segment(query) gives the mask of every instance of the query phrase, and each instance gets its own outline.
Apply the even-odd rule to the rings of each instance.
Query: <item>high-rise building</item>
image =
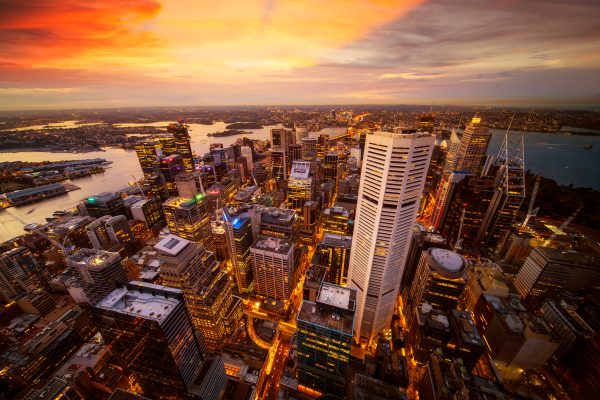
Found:
[[[171,124],[167,127],[167,131],[172,134],[175,141],[177,153],[181,155],[185,168],[185,172],[190,173],[194,171],[193,153],[192,152],[190,142],[190,137],[188,131],[187,126],[183,124],[181,119],[178,124]]]
[[[454,171],[449,173],[444,174],[438,186],[438,189],[435,197],[435,201],[428,224],[429,228],[436,230],[440,228],[441,224],[445,219],[453,197],[457,187],[464,184],[463,180],[467,180],[472,177],[471,173]]]
[[[459,155],[458,153],[461,141],[461,138],[457,132],[453,129],[449,142],[447,142],[446,153],[446,158],[443,170],[444,173],[449,173],[453,171],[457,170],[457,166],[459,161]]]
[[[592,293],[597,293],[600,283],[600,259],[592,254],[569,252],[564,252],[550,248],[538,246],[532,251],[519,272],[515,277],[515,285],[523,297],[526,304],[531,305],[538,298],[544,297],[547,291],[551,288],[577,292]]]
[[[298,246],[299,240],[299,230],[300,226],[298,214],[293,210],[270,209],[261,214],[260,229],[261,234],[284,239],[290,241],[294,246]]]
[[[155,246],[162,262],[160,266],[162,279],[165,285],[183,290],[191,314],[192,320],[197,329],[201,330],[208,345],[217,347],[221,347],[227,336],[225,325],[226,314],[233,301],[230,281],[226,272],[220,269],[220,263],[216,261],[213,253],[205,250],[203,245],[192,242],[173,235],[169,235]]]
[[[286,180],[288,176],[287,171],[287,167],[288,159],[285,151],[281,148],[271,148],[271,164],[272,162],[271,176],[275,181],[280,180]]]
[[[462,248],[472,246],[480,243],[492,221],[493,216],[503,193],[494,185],[494,180],[478,178],[467,175],[455,184],[451,183],[445,202],[444,209],[441,213],[436,227],[452,246],[460,239],[463,239]],[[461,238],[457,237],[462,222]]]
[[[423,131],[429,132],[433,132],[435,121],[435,113],[420,113],[418,116],[418,129],[420,129]]]
[[[407,253],[406,260],[401,283],[400,291],[404,293],[404,288],[411,287],[418,267],[421,259],[422,253],[430,248],[436,248],[451,249],[445,238],[439,234],[426,231],[419,225],[415,225],[415,230],[413,233],[409,249]],[[402,296],[406,298],[410,296]]]
[[[208,354],[203,338],[194,334],[194,327],[185,304],[185,297],[182,290],[143,282],[131,281],[126,287],[114,290],[92,309],[92,319],[99,330],[104,341],[119,360],[135,377],[145,394],[160,399],[185,399],[198,398],[210,400],[217,400],[227,381],[226,371],[221,357]]]
[[[438,248],[430,248],[422,253],[421,258],[411,288],[412,301],[414,305],[421,305],[427,303],[435,307],[445,310],[457,309],[459,299],[462,295],[465,289],[468,279],[466,272],[467,262],[461,255],[450,250]]]
[[[397,133],[376,132],[367,136],[363,166],[364,173],[362,177],[358,198],[358,202],[348,278],[348,286],[357,290],[357,300],[355,328],[358,341],[365,345],[371,342],[374,336],[389,326],[397,297],[410,239],[421,197],[435,137],[416,133],[407,134]]]
[[[255,284],[255,292],[260,296],[287,302],[294,290],[294,245],[286,240],[270,237],[264,237],[258,239],[250,248],[252,260],[252,265]]]
[[[113,216],[122,215],[126,216],[126,211],[121,197],[118,192],[104,192],[88,198],[83,202],[87,211],[89,216],[96,218],[108,215]]]
[[[308,137],[309,132],[308,131],[308,127],[305,126],[295,125],[296,139],[296,143],[300,144],[304,138]]]
[[[331,180],[335,181],[337,188],[338,174],[338,161],[339,159],[338,154],[331,152],[326,152],[324,160],[324,180],[327,181]]]
[[[300,144],[294,144],[290,146],[290,154],[292,162],[296,160],[302,160],[302,145]]]
[[[184,198],[190,199],[195,198],[195,195],[199,193],[204,193],[204,189],[202,185],[202,172],[195,171],[191,173],[180,174],[175,177],[175,180],[178,191],[178,196]]]
[[[329,149],[328,145],[329,143],[329,135],[327,134],[320,134],[317,138],[317,158],[322,162],[324,162],[325,156],[328,153]]]
[[[466,127],[461,139],[458,151],[458,160],[456,170],[470,172],[476,176],[486,157],[486,152],[493,134],[488,133],[488,129],[480,126],[480,118],[473,118],[472,122]]]
[[[9,302],[21,294],[33,289],[36,287],[36,283],[35,272],[41,269],[39,264],[35,259],[27,247],[22,246],[8,251],[0,255],[0,298],[4,301]]]
[[[160,176],[155,173],[147,178],[151,193],[153,198],[157,199],[162,204],[165,200],[171,196],[168,196],[168,191],[166,191]]]
[[[111,292],[128,281],[126,273],[119,254],[101,250],[91,249],[82,249],[65,259],[71,270],[79,287],[81,287],[91,305],[95,305]]]
[[[306,202],[314,200],[315,188],[314,178],[310,171],[310,162],[300,161],[293,161],[292,168],[288,184],[288,201],[290,204],[290,208],[301,214],[303,206]]]
[[[303,286],[303,300],[311,302],[315,302],[318,297],[322,282],[328,282],[328,271],[327,267],[320,265],[312,265],[308,268]]]
[[[172,198],[163,203],[164,214],[169,228],[170,233],[197,243],[202,243],[208,251],[212,251],[214,247],[208,214],[206,210],[205,203],[206,196],[200,193],[191,199],[179,198]]]
[[[494,161],[496,166],[485,165],[484,171],[488,172],[491,170],[499,169],[494,180],[500,182],[499,186],[503,193],[498,206],[492,218],[492,221],[483,242],[484,245],[494,248],[501,249],[503,244],[502,241],[506,237],[506,233],[513,223],[517,213],[525,197],[525,177],[523,132],[515,133],[507,132],[498,156]]]
[[[132,219],[144,222],[147,228],[151,228],[159,222],[164,220],[165,218],[163,210],[162,203],[158,198],[154,198],[150,199],[144,199],[137,202],[131,206]]]
[[[330,233],[325,233],[320,244],[321,259],[321,263],[328,267],[328,274],[329,278],[328,282],[343,286],[347,286],[348,269],[352,244],[352,236],[343,236]]]
[[[270,129],[271,148],[282,148],[288,152],[289,146],[295,143],[295,136],[293,130],[281,128]]]
[[[323,210],[322,219],[323,233],[330,233],[345,236],[352,236],[354,228],[354,212],[341,207],[330,207]]]
[[[178,154],[176,140],[172,134],[169,134],[158,137],[159,145],[157,149],[157,153],[162,156],[167,157],[173,155]]]
[[[252,148],[247,146],[243,146],[242,148],[241,146],[241,156],[246,160],[247,170],[250,171],[253,169],[253,159]]]
[[[137,156],[140,163],[141,168],[145,178],[147,178],[154,174],[153,163],[157,155],[156,148],[161,145],[156,141],[152,141],[150,142],[143,142],[134,146],[136,151]]]
[[[84,228],[94,248],[98,250],[102,250],[104,245],[108,243],[112,240],[109,235],[105,225],[106,221],[113,217],[109,215],[105,215],[97,219]]]
[[[239,207],[223,207],[223,224],[225,231],[227,243],[233,267],[233,274],[235,278],[239,293],[248,292],[252,290],[254,285],[251,253],[250,248],[257,238],[260,230],[260,223],[261,215],[254,205],[245,204]]]
[[[227,244],[227,240],[224,226],[222,222],[218,221],[211,222],[212,233],[215,249],[214,253],[216,260],[221,262],[221,268],[225,268],[227,264],[230,260],[229,251]]]
[[[313,137],[306,137],[302,139],[302,156],[303,160],[308,161],[315,161],[317,157],[317,138]]]
[[[353,331],[357,298],[356,290],[327,283],[322,283],[320,292],[315,302],[303,301],[297,317],[298,351],[297,369],[298,379],[300,385],[325,394],[332,394],[342,398],[344,397]]]
[[[164,193],[168,197],[178,197],[178,192],[175,177],[180,174],[185,172],[185,166],[181,155],[177,154],[166,157],[157,157],[153,163],[155,174],[160,180],[162,184]]]
[[[125,216],[120,215],[118,216],[112,217],[105,222],[105,226],[109,236],[112,241],[121,245],[132,242],[136,239],[135,238],[132,232],[127,219]]]

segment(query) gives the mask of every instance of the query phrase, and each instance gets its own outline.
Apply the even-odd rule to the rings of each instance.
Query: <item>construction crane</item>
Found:
[[[555,239],[558,234],[562,234],[564,229],[568,226],[571,221],[577,216],[579,212],[583,207],[581,207],[566,220],[564,222],[558,229],[549,239],[545,241],[542,247],[546,247]]]
[[[533,209],[534,203],[540,183],[541,177],[541,170],[536,180],[529,204],[527,215],[525,219],[520,228],[521,231],[525,229],[529,220],[531,216],[536,216],[538,211],[539,211],[539,207],[534,210]]]
[[[467,209],[463,208],[462,213],[461,220],[457,237],[457,242],[455,243],[454,250],[455,251],[459,249],[462,249],[462,244],[464,240],[461,236],[462,232],[465,215],[466,210]]]
[[[64,256],[65,256],[74,249],[67,235],[62,243],[46,234],[41,226],[40,227],[36,227],[32,229],[32,231],[50,241],[54,246],[58,248],[62,251]],[[31,224],[9,211],[5,209],[3,211],[5,212],[14,219],[26,226]],[[68,249],[66,246],[68,241],[70,246]]]

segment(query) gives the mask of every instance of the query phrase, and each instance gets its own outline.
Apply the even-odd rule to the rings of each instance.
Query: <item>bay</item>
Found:
[[[117,190],[127,186],[134,176],[138,179],[143,175],[134,150],[114,149],[107,148],[105,152],[95,152],[80,154],[32,152],[0,153],[0,161],[55,161],[100,158],[113,162],[104,173],[68,181],[82,188],[57,197],[35,203],[9,208],[9,211],[31,223],[45,222],[45,217],[51,216],[54,211],[70,208],[88,197],[98,193]],[[525,167],[535,173],[542,171],[544,176],[555,180],[560,184],[566,185],[573,183],[575,187],[590,187],[600,190],[600,137],[579,136],[533,132],[525,132],[524,136],[525,148]],[[206,134],[225,130],[226,123],[221,122],[211,125],[189,124],[192,148],[198,155],[208,152],[210,143],[221,143],[225,146],[232,144],[240,135],[218,138],[210,137]],[[0,242],[4,241],[23,233],[22,224],[0,211]],[[490,130],[493,136],[488,149],[488,154],[498,154],[506,131]],[[249,130],[255,132],[247,136],[253,139],[269,139],[269,129],[278,126],[265,126],[265,129]],[[333,136],[344,132],[345,128],[325,128],[319,133],[328,133]],[[121,126],[149,125],[166,128],[168,122],[125,124]],[[594,148],[590,150],[581,149],[581,146],[593,144]],[[33,212],[26,214],[33,208]]]

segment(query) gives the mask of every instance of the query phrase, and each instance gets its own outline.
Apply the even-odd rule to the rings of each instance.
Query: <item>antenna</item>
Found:
[[[432,109],[434,105],[435,102],[433,100],[432,105],[430,109],[430,112],[428,113],[432,113]]]

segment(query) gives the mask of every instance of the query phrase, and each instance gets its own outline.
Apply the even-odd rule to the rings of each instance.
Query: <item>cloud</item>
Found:
[[[97,0],[84,2],[72,0],[3,0],[1,8],[2,20],[0,27],[0,45],[3,49],[1,58],[17,62],[27,62],[38,65],[53,65],[60,60],[96,61],[111,62],[121,62],[126,59],[147,59],[157,57],[154,53],[160,46],[160,42],[151,31],[143,29],[142,24],[157,15],[162,7],[157,1],[147,0]]]

